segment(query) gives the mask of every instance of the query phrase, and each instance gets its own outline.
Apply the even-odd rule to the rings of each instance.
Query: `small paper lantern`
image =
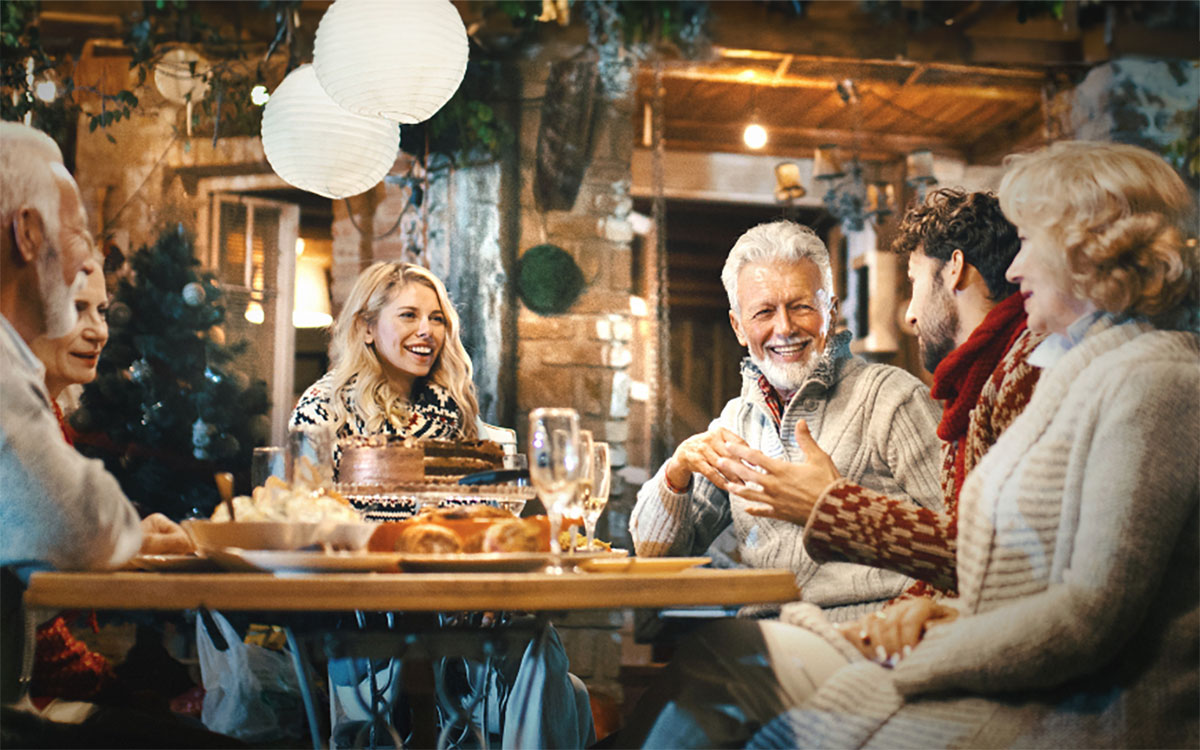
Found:
[[[319,84],[312,65],[303,65],[289,74],[271,96],[264,109],[261,133],[266,158],[278,176],[295,187],[332,199],[337,199],[359,194],[379,183],[387,173],[397,157],[400,142],[399,127],[395,122],[376,117],[366,117],[342,109],[329,98]]]
[[[154,69],[154,78],[156,89],[169,101],[176,104],[183,104],[188,101],[196,102],[204,98],[209,88],[206,78],[210,68],[208,62],[192,49],[178,48],[165,53]]]
[[[406,124],[414,124],[430,118],[451,98],[463,79],[468,59],[469,47],[465,28],[458,12],[448,0],[336,0],[325,13],[317,29],[313,63],[322,87],[337,104],[355,113],[385,117]]]

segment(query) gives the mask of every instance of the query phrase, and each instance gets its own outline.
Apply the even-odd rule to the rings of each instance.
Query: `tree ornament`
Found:
[[[214,325],[208,329],[208,337],[211,342],[218,346],[222,347],[226,345],[226,335],[224,329],[218,325]]]
[[[212,435],[216,432],[216,428],[212,425],[206,422],[201,418],[197,418],[192,425],[192,445],[198,447],[203,447],[209,445]]]
[[[113,326],[122,327],[128,324],[132,316],[132,312],[128,305],[122,302],[115,302],[109,306],[107,317],[107,322]]]
[[[160,400],[151,404],[143,404],[141,410],[141,424],[148,427],[158,422],[163,410],[163,405]]]
[[[133,362],[129,368],[130,375],[133,381],[139,383],[145,383],[152,376],[153,372],[152,367],[148,361],[144,359],[138,359]]]
[[[189,306],[196,307],[202,304],[205,300],[207,295],[203,286],[196,282],[190,282],[183,287],[182,294],[184,300]]]

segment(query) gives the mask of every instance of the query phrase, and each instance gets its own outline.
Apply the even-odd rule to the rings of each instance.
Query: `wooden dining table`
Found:
[[[591,609],[649,608],[653,609],[779,603],[799,598],[793,572],[780,570],[690,568],[676,572],[641,571],[634,567],[627,572],[604,573],[484,572],[424,573],[391,572],[278,574],[258,572],[40,572],[32,574],[24,598],[27,608],[45,610],[84,608],[103,610],[210,610],[275,613],[363,612],[405,613],[435,625],[426,629],[431,644],[447,634],[435,624],[440,613],[498,611],[534,613],[540,622],[552,621],[555,613]],[[302,662],[299,638],[287,627],[293,662],[300,683],[314,749],[324,746],[319,715],[309,689],[310,667]],[[425,728],[411,739],[414,746],[445,746],[445,731],[439,736]],[[493,634],[461,638],[473,648],[488,640],[526,636],[499,627]],[[356,634],[343,632],[306,634],[324,639],[354,640]],[[378,645],[380,633],[361,635]],[[433,648],[418,658],[428,665]],[[387,643],[413,642],[391,637]]]
[[[25,595],[26,606],[37,608],[81,608],[131,610],[183,610],[203,607],[236,611],[376,611],[421,612],[484,610],[562,611],[586,609],[651,608],[784,602],[799,598],[793,573],[783,570],[693,568],[677,572],[575,573],[321,573],[279,575],[267,573],[175,573],[128,571],[108,572],[40,572],[32,574]]]

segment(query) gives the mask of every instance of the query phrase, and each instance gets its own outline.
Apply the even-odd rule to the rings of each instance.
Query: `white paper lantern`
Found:
[[[313,63],[321,84],[333,100],[346,109],[360,114],[381,116],[407,124],[418,123],[431,117],[449,100],[459,86],[465,73],[469,50],[466,31],[458,12],[449,0],[336,0],[325,13],[317,29]]]
[[[276,173],[289,184],[331,199],[337,199],[359,194],[379,183],[397,158],[400,143],[399,126],[394,122],[377,117],[367,117],[347,111],[333,102],[320,86],[312,65],[304,65],[291,72],[272,94],[264,109],[261,134],[266,158]]]
[[[198,102],[206,96],[210,85],[206,81],[210,66],[207,61],[194,50],[182,48],[177,48],[164,54],[154,69],[155,88],[169,101],[176,104],[182,104],[189,101]]]

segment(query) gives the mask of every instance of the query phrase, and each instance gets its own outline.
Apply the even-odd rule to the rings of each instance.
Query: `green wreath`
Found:
[[[527,307],[540,314],[551,314],[565,312],[577,299],[586,284],[581,270],[572,256],[560,247],[550,244],[541,244],[531,248],[524,253],[518,262],[517,281],[518,293]]]

